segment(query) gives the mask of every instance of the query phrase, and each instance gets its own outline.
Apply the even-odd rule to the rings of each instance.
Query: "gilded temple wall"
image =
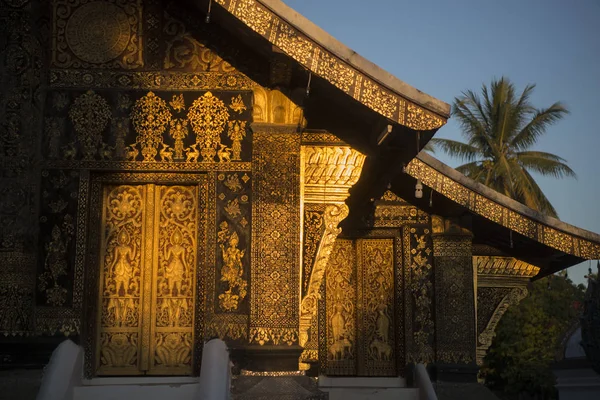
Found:
[[[267,78],[270,65],[214,24],[203,24],[171,3],[153,0],[43,1],[0,1],[0,79],[3,87],[0,98],[2,184],[0,246],[0,328],[5,335],[54,335],[80,337],[86,349],[86,373],[190,373],[203,338],[219,336],[232,343],[287,344],[298,343],[300,200],[300,137],[296,128],[302,117],[301,110],[279,92],[261,88],[255,81]],[[264,123],[260,129],[251,127],[252,121]]]

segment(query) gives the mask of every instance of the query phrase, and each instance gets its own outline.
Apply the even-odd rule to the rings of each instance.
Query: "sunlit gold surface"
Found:
[[[303,146],[302,150],[304,154],[304,202],[309,203],[343,203],[349,195],[349,190],[359,179],[366,156],[347,146]]]
[[[99,331],[97,369],[98,375],[167,374],[190,374],[193,334],[198,207],[197,202],[197,188],[192,186],[161,186],[147,184],[110,186],[104,188],[101,262]]]

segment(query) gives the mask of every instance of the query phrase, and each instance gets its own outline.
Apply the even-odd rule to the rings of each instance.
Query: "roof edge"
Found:
[[[371,110],[387,119],[391,123],[398,124],[417,131],[435,131],[446,123],[450,113],[450,106],[406,84],[357,54],[279,0],[216,0],[217,4],[253,31],[303,67]]]
[[[449,104],[423,92],[408,84],[362,56],[338,40],[321,28],[280,0],[257,0],[261,3],[317,43],[339,58],[346,62],[361,72],[377,81],[402,96],[418,104],[447,118],[450,116],[450,106]]]
[[[578,257],[586,259],[600,259],[600,235],[590,231],[582,229],[536,211],[469,178],[428,154],[422,152],[408,164],[407,173],[415,178],[421,179],[424,184],[475,213],[483,217],[548,246]]]

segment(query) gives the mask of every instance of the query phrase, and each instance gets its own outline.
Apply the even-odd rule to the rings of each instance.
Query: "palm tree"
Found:
[[[514,85],[505,77],[498,80],[494,79],[489,88],[483,85],[481,97],[472,91],[466,91],[454,100],[452,115],[457,118],[467,143],[446,139],[431,139],[430,151],[440,148],[447,153],[467,162],[456,169],[461,173],[483,184],[536,210],[552,216],[557,217],[556,211],[531,174],[533,172],[557,178],[570,177],[576,178],[574,171],[566,164],[566,160],[553,154],[529,150],[545,132],[547,127],[555,123],[569,112],[559,101],[544,109],[537,109],[528,101],[536,85],[527,85],[518,98]]]

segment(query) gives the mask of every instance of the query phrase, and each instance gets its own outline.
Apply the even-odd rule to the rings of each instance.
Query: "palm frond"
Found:
[[[516,194],[514,199],[533,209],[554,217],[558,218],[556,211],[535,180],[532,176],[526,169],[521,167],[516,159],[512,159],[511,162],[514,166],[513,171],[514,172],[513,179],[515,184]]]
[[[449,154],[468,161],[472,161],[481,154],[478,149],[474,147],[464,143],[448,139],[437,138],[433,138],[428,143],[434,150],[438,148]]]
[[[565,160],[557,156],[548,153],[540,152],[519,152],[516,157],[520,165],[529,170],[531,170],[546,176],[551,176],[555,178],[563,178],[568,177],[577,178],[576,173],[564,162]]]
[[[561,119],[569,112],[565,106],[558,102],[545,109],[541,109],[536,111],[532,119],[521,130],[513,139],[510,144],[515,150],[525,150],[534,144],[540,136],[544,134],[547,128]]]

